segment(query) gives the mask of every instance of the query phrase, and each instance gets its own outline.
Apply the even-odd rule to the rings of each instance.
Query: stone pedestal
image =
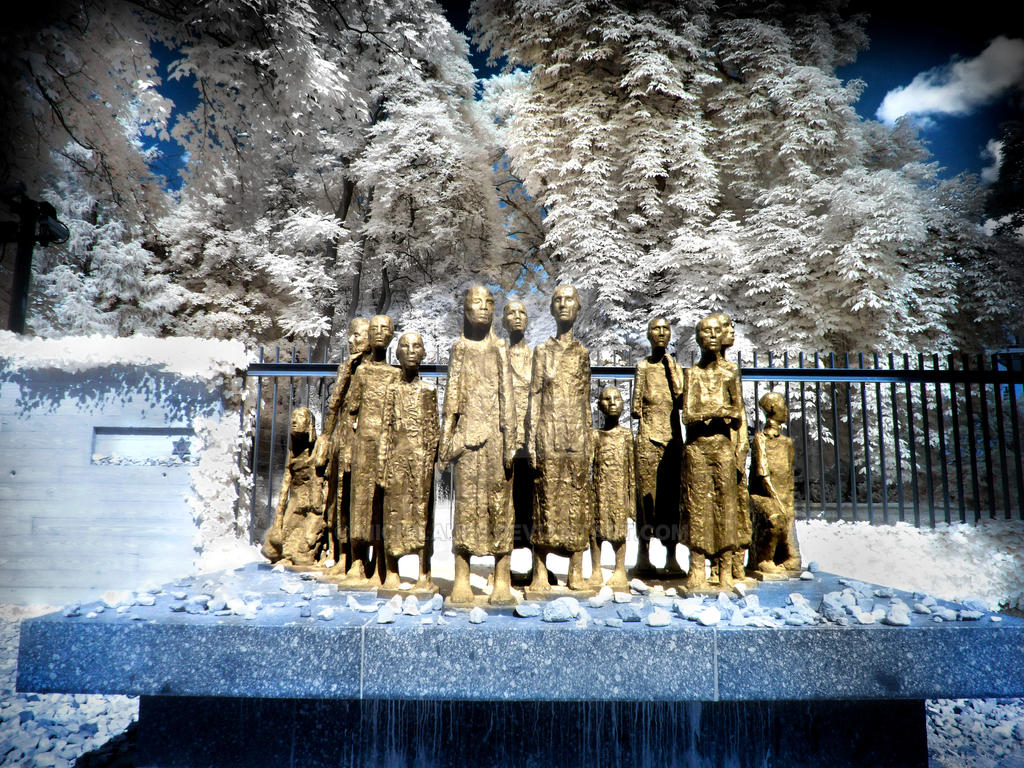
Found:
[[[971,620],[937,621],[933,615],[913,613],[905,626],[818,623],[796,627],[702,626],[673,613],[665,626],[618,620],[619,603],[587,608],[589,617],[558,623],[490,611],[482,624],[472,624],[466,611],[397,616],[385,623],[311,577],[252,566],[240,571],[179,581],[146,605],[117,609],[82,606],[78,616],[52,614],[22,623],[17,686],[20,691],[141,695],[140,766],[414,765],[577,766],[613,765],[692,766],[926,766],[924,699],[1024,696],[1024,619],[934,607]],[[770,612],[796,600],[817,608],[825,595],[844,588],[836,576],[818,573],[812,582],[763,582],[756,598]],[[249,610],[189,613],[198,594],[237,594]],[[674,609],[671,599],[634,599],[634,617]],[[892,590],[873,590],[879,601],[888,604]],[[912,605],[913,595],[894,593]]]

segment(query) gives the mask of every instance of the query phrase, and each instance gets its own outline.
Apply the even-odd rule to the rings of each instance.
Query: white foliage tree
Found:
[[[389,309],[400,314],[428,287],[446,283],[448,293],[474,273],[486,277],[505,241],[491,184],[490,137],[473,102],[474,79],[465,38],[451,28],[435,2],[286,0],[270,4],[228,0],[85,2],[73,3],[51,25],[38,18],[18,27],[12,60],[21,76],[2,92],[10,113],[28,117],[5,127],[3,141],[12,151],[7,175],[47,179],[50,149],[62,149],[69,137],[90,154],[95,175],[109,184],[107,201],[121,209],[127,220],[150,224],[143,238],[186,299],[165,325],[172,332],[260,339],[324,340],[355,314]],[[149,173],[138,133],[180,142],[188,158],[180,199],[169,201]],[[158,96],[155,64],[148,41],[158,40],[177,53],[169,76],[195,83],[199,102],[168,130],[169,105]],[[41,149],[34,156],[21,150],[31,137]]]
[[[604,344],[640,347],[647,318],[662,313],[688,332],[697,318],[713,310],[728,311],[740,324],[740,348],[854,351],[880,349],[949,349],[958,307],[956,245],[946,234],[953,219],[965,213],[940,205],[934,168],[920,163],[927,156],[906,122],[891,130],[859,118],[852,107],[863,84],[838,81],[834,67],[850,62],[865,42],[861,19],[842,16],[843,3],[769,5],[739,2],[630,3],[593,0],[476,0],[473,7],[476,38],[494,57],[528,70],[510,94],[508,82],[496,81],[510,112],[504,137],[511,167],[545,217],[539,263],[554,278],[573,281],[589,294],[593,309],[584,319],[590,338]]]
[[[503,239],[473,97],[474,80],[464,37],[455,32],[432,0],[398,4],[371,0],[343,4],[294,0],[258,8],[233,0],[168,8],[175,20],[179,53],[173,76],[195,76],[201,96],[198,106],[174,128],[191,159],[181,206],[163,222],[169,252],[182,273],[193,271],[205,287],[194,287],[193,306],[211,305],[209,313],[193,313],[180,328],[210,334],[235,311],[234,323],[258,338],[327,339],[358,313],[407,312],[428,288],[446,295],[446,311],[452,311],[451,289],[470,272],[483,274]],[[226,295],[235,309],[223,306]]]
[[[96,176],[90,172],[94,164],[92,152],[70,142],[54,159],[55,173],[45,192],[46,199],[55,207],[59,219],[68,223],[70,237],[66,243],[36,250],[33,261],[34,281],[28,322],[30,330],[41,335],[84,334],[130,335],[134,333],[158,335],[164,332],[167,320],[182,304],[184,292],[172,283],[157,255],[142,244],[144,228],[124,216],[106,197],[95,190]]]
[[[126,13],[124,4],[83,1],[20,7],[0,35],[0,108],[5,116],[0,126],[0,186],[22,186],[29,198],[50,200],[72,234],[68,243],[35,250],[28,327],[33,332],[47,334],[98,332],[119,334],[164,332],[169,317],[181,304],[182,292],[172,285],[153,246],[155,220],[167,207],[167,195],[148,167],[153,154],[143,148],[142,137],[165,137],[171,106],[157,91],[156,63],[150,52],[147,21],[142,14]]]

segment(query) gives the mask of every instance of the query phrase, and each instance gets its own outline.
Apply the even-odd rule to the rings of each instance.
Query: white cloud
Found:
[[[970,59],[954,60],[951,64],[917,74],[909,85],[891,90],[884,98],[876,114],[879,119],[890,124],[903,115],[951,114],[964,116],[977,107],[994,101],[1010,88],[1024,86],[1024,40],[998,36],[977,57]]]
[[[992,139],[987,142],[985,149],[981,153],[984,158],[991,160],[991,164],[984,167],[981,171],[981,180],[985,183],[993,183],[997,180],[1003,157],[1003,141]]]

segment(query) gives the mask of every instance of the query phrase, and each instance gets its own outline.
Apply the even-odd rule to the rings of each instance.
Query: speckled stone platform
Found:
[[[819,574],[811,581],[765,582],[756,589],[757,621],[774,626],[737,626],[746,619],[726,620],[747,601],[703,599],[724,617],[711,627],[682,617],[688,601],[634,595],[630,604],[610,602],[595,608],[581,602],[582,612],[568,621],[552,622],[493,609],[484,616],[435,610],[421,600],[405,614],[397,597],[388,611],[384,601],[362,593],[346,593],[303,574],[289,573],[254,564],[239,570],[181,581],[144,594],[107,595],[105,601],[26,621],[22,626],[17,687],[22,691],[276,698],[509,700],[540,701],[738,701],[1024,697],[1024,621]],[[826,593],[855,593],[861,614],[881,616],[896,602],[905,602],[907,625],[861,624],[847,616],[842,623],[829,622],[818,612]],[[912,612],[923,600],[933,605],[928,614]],[[805,624],[794,626],[802,604]]]

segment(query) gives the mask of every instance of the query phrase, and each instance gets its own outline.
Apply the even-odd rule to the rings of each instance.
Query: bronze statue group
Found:
[[[687,590],[728,589],[753,570],[766,577],[800,568],[793,505],[793,441],[781,432],[789,416],[784,397],[771,391],[759,400],[767,425],[749,441],[738,366],[723,357],[735,336],[729,316],[716,312],[695,326],[701,359],[684,370],[667,351],[672,329],[664,317],[650,320],[647,333],[652,353],[637,364],[631,405],[637,432],[619,424],[625,403],[617,386],[605,386],[598,395],[603,427],[592,428],[590,352],[572,335],[581,300],[574,286],[557,286],[550,301],[557,333],[531,351],[524,338],[528,320],[524,304],[512,299],[503,308],[507,341],[493,333],[494,297],[479,284],[465,293],[463,333],[451,350],[440,421],[435,390],[418,377],[425,349],[419,333],[404,333],[397,342],[398,368],[385,361],[394,332],[389,316],[353,320],[349,332],[349,358],[338,370],[319,438],[309,408],[298,408],[292,414],[291,445],[275,518],[267,532],[262,552],[270,561],[324,569],[349,587],[399,589],[398,557],[419,555],[418,590],[437,591],[431,575],[434,465],[452,466],[454,579],[449,601],[457,606],[474,603],[469,564],[472,556],[494,556],[490,604],[513,604],[511,554],[518,546],[532,549],[532,574],[526,577],[528,596],[540,596],[553,590],[547,554],[569,557],[567,588],[579,591],[602,586],[600,547],[607,540],[615,551],[615,567],[606,584],[614,589],[629,588],[625,561],[629,519],[634,521],[640,546],[633,576],[679,580]],[[667,547],[665,568],[653,567],[649,549],[653,538]],[[685,572],[674,556],[679,542],[691,553]],[[584,579],[583,552],[591,550],[591,573]]]

